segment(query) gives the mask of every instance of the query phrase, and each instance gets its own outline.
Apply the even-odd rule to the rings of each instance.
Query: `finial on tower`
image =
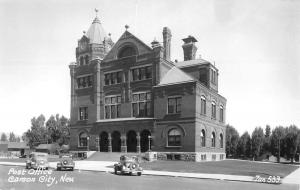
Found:
[[[98,11],[99,11],[96,7],[95,10],[96,17],[98,17]]]
[[[130,26],[126,24],[125,27],[126,31],[127,31],[129,27]]]

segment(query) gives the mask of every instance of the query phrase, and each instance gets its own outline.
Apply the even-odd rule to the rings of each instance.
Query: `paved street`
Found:
[[[261,190],[280,190],[284,189],[291,190],[299,190],[299,186],[295,185],[284,184],[278,185],[265,184],[242,182],[237,182],[202,179],[193,179],[174,177],[152,176],[122,176],[109,173],[86,171],[54,171],[50,174],[42,174],[36,175],[33,173],[28,174],[28,172],[35,172],[32,170],[25,170],[26,174],[17,174],[18,170],[22,172],[23,167],[11,166],[4,166],[0,165],[0,189],[5,190],[9,189],[13,190],[26,189],[61,189],[59,190],[68,189],[174,189],[194,189],[227,190],[241,190],[239,189],[248,190]],[[11,176],[13,176],[15,181],[17,176],[20,178],[25,177],[28,181],[35,177],[35,182],[8,182],[8,179],[13,180]]]

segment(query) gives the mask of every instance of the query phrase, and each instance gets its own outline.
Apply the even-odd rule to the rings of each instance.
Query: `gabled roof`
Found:
[[[87,39],[88,37],[90,41],[88,42],[98,44],[103,44],[103,41],[107,38],[108,38],[106,33],[102,26],[100,21],[98,17],[97,17],[93,20],[92,24],[85,35],[86,35]]]
[[[150,50],[152,50],[152,48],[150,47],[141,40],[134,35],[128,31],[126,30],[121,36],[119,39],[119,40],[128,38],[132,38],[136,40],[137,41]]]
[[[104,58],[104,61],[115,59],[117,54],[120,47],[123,47],[123,45],[133,44],[136,47],[139,54],[143,54],[152,51],[152,48],[150,47],[141,40],[128,31],[126,30],[121,36],[108,53]]]
[[[202,59],[193,59],[195,60],[191,60],[179,62],[176,63],[175,61],[174,64],[174,65],[178,67],[179,68],[194,66],[199,65],[210,63],[209,61]]]
[[[187,82],[191,82],[196,81],[193,78],[180,69],[175,66],[168,71],[162,79],[158,86],[161,86],[175,84]]]

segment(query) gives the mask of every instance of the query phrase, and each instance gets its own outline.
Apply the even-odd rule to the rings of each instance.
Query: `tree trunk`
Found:
[[[280,140],[279,138],[278,145],[278,153],[277,160],[279,164],[280,162]]]

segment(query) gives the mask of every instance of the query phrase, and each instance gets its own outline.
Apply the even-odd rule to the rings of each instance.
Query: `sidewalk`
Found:
[[[232,181],[255,182],[253,176],[243,176],[233,175],[217,174],[195,173],[172,172],[164,171],[144,170],[143,175],[163,176],[180,177],[190,178],[207,179],[225,180]],[[117,162],[99,161],[75,161],[75,169],[79,170],[95,171],[111,173],[115,171],[114,170],[113,165]],[[282,180],[282,183],[285,183],[300,184],[300,168],[295,171]],[[0,162],[0,165],[7,165],[24,166],[25,168],[25,163],[7,162]],[[50,167],[56,169],[56,163],[58,162],[50,162]]]
[[[282,183],[295,184],[299,184],[300,186],[300,167],[293,172],[287,176],[282,180]]]

